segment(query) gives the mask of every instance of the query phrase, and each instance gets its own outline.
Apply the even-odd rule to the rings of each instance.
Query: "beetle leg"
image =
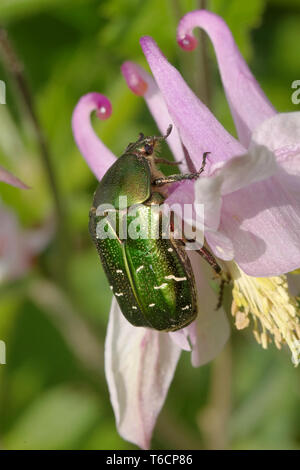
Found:
[[[155,163],[157,164],[161,164],[161,163],[163,164],[170,165],[174,166],[172,165],[178,165],[182,164],[182,161],[178,162],[173,162],[163,158],[155,158]]]
[[[171,176],[155,179],[152,184],[159,186],[161,186],[165,184],[168,184],[184,180],[188,180],[197,179],[204,170],[205,168],[207,156],[210,152],[205,152],[203,155],[202,165],[199,171],[195,173],[183,174],[169,175]]]
[[[229,281],[227,281],[223,278],[220,283],[218,298],[217,304],[215,310],[218,310],[222,305],[224,296],[224,292],[225,284]]]
[[[222,270],[218,263],[217,262],[214,257],[210,252],[210,251],[203,246],[203,247],[197,250],[195,250],[204,260],[208,262],[208,263],[213,269],[217,275],[219,277],[222,272]]]
[[[219,292],[218,297],[217,304],[215,310],[217,310],[222,306],[224,294],[224,290],[225,286],[229,281],[228,276],[224,273],[212,254],[204,247],[200,249],[195,251],[206,260],[214,270],[220,280]]]
[[[210,265],[214,270],[220,280],[219,292],[218,297],[217,304],[215,310],[217,310],[222,306],[224,294],[224,289],[226,284],[229,283],[229,279],[227,275],[223,272],[221,268],[218,264],[213,255],[204,247],[200,248],[202,249],[196,250],[198,254],[200,254]]]
[[[206,247],[202,246],[202,247],[198,249],[193,251],[197,252],[214,270],[217,276],[218,279],[222,273],[222,269],[217,262],[214,256]],[[195,241],[185,238],[181,239],[181,243],[186,246],[186,243],[191,243]],[[173,223],[172,215],[174,214],[172,211],[171,216],[171,232],[172,230],[172,221]]]
[[[184,175],[171,175],[168,177],[155,179],[152,184],[158,186],[164,186],[162,185],[173,183],[187,178],[182,177],[186,175]]]

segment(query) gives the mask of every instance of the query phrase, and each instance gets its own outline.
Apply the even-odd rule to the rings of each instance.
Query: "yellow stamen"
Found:
[[[232,315],[234,316],[237,329],[242,329],[248,326],[250,322],[249,315],[253,320],[253,332],[257,341],[265,350],[269,343],[273,341],[279,350],[281,347],[282,343],[287,343],[292,353],[292,362],[297,366],[300,361],[300,307],[299,300],[289,294],[288,289],[287,279],[285,275],[273,277],[259,278],[246,275],[234,262],[230,262],[226,264],[233,280],[233,294]]]

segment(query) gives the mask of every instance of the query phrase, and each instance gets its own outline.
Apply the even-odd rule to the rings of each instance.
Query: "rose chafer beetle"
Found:
[[[156,167],[156,163],[178,164],[156,157],[156,147],[159,142],[166,139],[172,130],[171,125],[164,137],[144,137],[143,133],[135,143],[129,144],[125,152],[108,170],[99,184],[94,196],[93,205],[90,211],[89,230],[97,249],[112,290],[123,314],[130,323],[136,326],[148,327],[163,331],[174,331],[186,327],[197,317],[197,298],[193,271],[184,245],[186,240],[174,238],[171,223],[167,239],[162,236],[162,211],[153,211],[153,205],[160,206],[167,196],[166,185],[185,179],[197,179],[204,169],[206,154],[204,154],[202,168],[196,173],[178,174],[165,177]],[[136,214],[139,220],[140,230],[146,229],[147,237],[121,237],[120,232],[125,233],[134,219],[130,213],[131,207],[137,207]],[[208,250],[202,247],[198,252],[210,263],[217,273],[221,271],[215,260]],[[99,233],[99,225],[104,226],[105,236]],[[99,211],[100,207],[112,207],[113,210]],[[115,219],[110,218],[112,211]],[[125,206],[120,204],[125,199]]]

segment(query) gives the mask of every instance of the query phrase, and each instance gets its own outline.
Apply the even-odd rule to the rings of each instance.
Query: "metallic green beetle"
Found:
[[[203,165],[197,173],[165,176],[156,168],[156,163],[173,163],[156,157],[155,149],[158,143],[167,138],[171,131],[171,125],[164,137],[144,137],[142,133],[137,142],[129,144],[125,152],[108,170],[99,184],[94,196],[93,205],[90,211],[89,229],[97,249],[112,290],[125,317],[133,325],[153,328],[162,331],[174,331],[186,327],[197,317],[197,298],[193,271],[182,240],[174,239],[170,226],[168,238],[162,238],[162,211],[153,214],[153,205],[162,204],[166,196],[166,184],[185,179],[196,179],[204,169],[206,153],[203,157]],[[135,214],[140,222],[140,231],[145,230],[148,236],[144,238],[121,237],[119,233],[125,233],[134,219],[130,214],[131,207],[138,207]],[[220,268],[207,250],[203,248],[198,252],[219,272]],[[113,210],[99,212],[98,207],[113,206]],[[120,206],[120,196],[127,197],[125,205]],[[103,238],[103,229],[107,233]],[[99,235],[100,224],[102,231]]]

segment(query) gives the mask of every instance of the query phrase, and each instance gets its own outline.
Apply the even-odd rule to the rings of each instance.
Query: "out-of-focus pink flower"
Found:
[[[0,282],[13,280],[22,277],[32,267],[35,258],[45,247],[48,243],[53,233],[53,222],[46,223],[39,229],[28,230],[23,230],[20,226],[19,222],[14,212],[1,204],[0,207]]]

